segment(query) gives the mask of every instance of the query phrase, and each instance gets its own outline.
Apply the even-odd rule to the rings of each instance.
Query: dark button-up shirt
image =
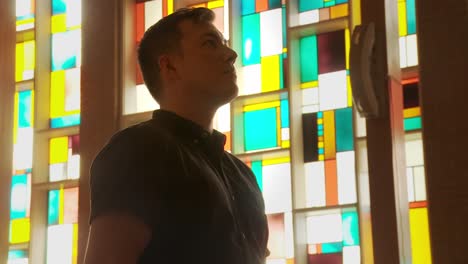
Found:
[[[224,150],[226,136],[215,130],[211,134],[196,124],[173,113],[162,110],[156,110],[152,119],[118,132],[103,149],[96,158],[91,169],[91,223],[98,215],[111,211],[120,211],[133,214],[143,220],[152,230],[152,238],[140,258],[139,263],[175,264],[190,263],[217,264],[259,264],[265,262],[266,248],[268,237],[268,230],[263,199],[253,173],[243,162]]]

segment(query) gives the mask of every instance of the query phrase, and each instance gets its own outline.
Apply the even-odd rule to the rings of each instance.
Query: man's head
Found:
[[[196,8],[192,9],[181,9],[162,19],[146,31],[138,50],[138,58],[145,82],[152,96],[160,103],[170,96],[188,96],[196,100],[201,98],[219,106],[232,100],[237,94],[236,76],[233,64],[234,64],[237,54],[227,46],[221,34],[213,24],[214,14],[211,10],[204,8]]]

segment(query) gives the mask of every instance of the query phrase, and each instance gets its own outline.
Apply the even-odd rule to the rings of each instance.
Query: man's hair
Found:
[[[215,15],[212,10],[205,8],[182,8],[160,20],[146,31],[142,39],[138,48],[138,59],[143,78],[149,91],[155,100],[158,101],[162,85],[161,80],[160,71],[158,63],[160,55],[176,52],[181,52],[180,42],[182,35],[179,26],[182,20],[190,20],[195,23],[209,23],[213,22]]]

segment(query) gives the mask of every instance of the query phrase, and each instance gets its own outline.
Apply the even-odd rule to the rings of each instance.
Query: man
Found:
[[[91,169],[91,224],[85,264],[119,264],[140,263],[173,264],[192,263],[215,264],[263,264],[267,255],[268,229],[262,196],[252,172],[246,165],[232,155],[224,151],[225,136],[212,128],[212,120],[216,110],[236,97],[238,92],[234,63],[238,55],[227,46],[220,33],[213,25],[214,14],[209,8],[180,9],[158,22],[145,33],[139,48],[138,56],[145,82],[153,97],[159,102],[161,109],[154,112],[152,119],[117,133],[97,156]]]

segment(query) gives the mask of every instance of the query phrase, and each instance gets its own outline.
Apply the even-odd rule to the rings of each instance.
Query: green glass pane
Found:
[[[317,37],[314,35],[312,36],[305,37],[300,40],[300,65],[301,83],[304,83],[312,81],[318,81],[318,58],[317,56],[318,52],[317,41]]]
[[[347,0],[335,0],[336,4],[338,5],[339,4],[346,3],[349,1]]]
[[[353,211],[349,212],[344,212],[342,215],[343,240],[343,242],[344,246],[352,246],[359,245],[360,243],[359,234],[359,230],[358,215],[356,211]]]
[[[261,62],[260,57],[260,14],[253,14],[251,15],[243,16],[242,19],[242,53],[243,54],[242,59],[243,65],[249,65],[258,64]]]
[[[333,0],[331,1],[325,1],[324,3],[324,7],[328,7],[333,6],[335,5],[335,1]]]
[[[299,12],[303,12],[321,8],[325,7],[324,6],[324,1],[322,0],[299,0]]]
[[[421,129],[422,125],[421,124],[421,117],[415,117],[411,118],[408,118],[404,119],[404,129],[405,131],[409,131]]]
[[[289,126],[289,101],[287,100],[281,100],[280,102],[281,120],[281,127],[284,128],[288,128]]]
[[[257,182],[261,191],[263,192],[263,184],[262,167],[262,162],[260,161],[253,161],[252,164],[252,170],[256,177]]]
[[[245,150],[248,151],[264,149],[270,148],[277,147],[277,125],[276,108],[268,108],[260,110],[245,112],[244,115],[244,122]]]
[[[282,9],[282,25],[283,43],[283,47],[287,47],[287,35],[286,37],[287,29],[287,24],[286,20],[287,16],[286,10],[286,6],[283,6]]]
[[[337,242],[335,243],[326,243],[322,244],[322,253],[324,254],[331,253],[335,253],[342,252],[343,250],[343,246],[342,242]]]
[[[415,4],[415,0],[406,0],[407,20],[407,27],[408,25],[407,32],[408,30],[407,34],[409,35],[412,34],[416,34],[416,15]]]
[[[242,15],[246,15],[255,13],[255,0],[242,0],[241,5]]]
[[[353,121],[352,118],[352,108],[345,108],[343,109],[339,109],[335,111],[336,133],[336,146],[338,152],[345,151],[349,151],[354,149]]]
[[[51,190],[53,191],[49,191],[49,196],[48,215],[48,225],[53,225],[58,224],[59,220],[59,205],[60,199],[59,190]]]

